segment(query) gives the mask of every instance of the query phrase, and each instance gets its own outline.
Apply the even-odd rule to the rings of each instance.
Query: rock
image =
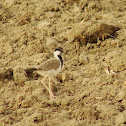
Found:
[[[82,82],[83,85],[87,84],[90,80],[90,78],[84,78]]]
[[[5,82],[5,78],[6,79],[12,78],[13,73],[12,68],[1,68],[0,71],[0,80],[3,81],[4,80]],[[1,84],[0,83],[0,85],[1,85]]]
[[[27,109],[23,108],[19,108],[21,109],[17,109],[17,115],[20,116],[27,112]]]
[[[108,93],[113,97],[115,97],[116,96],[116,92],[115,88],[111,88],[110,92]]]
[[[95,9],[96,11],[100,11],[101,10],[101,6],[99,2],[97,1],[89,1],[88,4],[88,9],[91,10]]]
[[[45,39],[46,43],[46,47],[50,47],[49,48],[48,52],[49,50],[51,54],[52,50],[53,52],[55,48],[59,46],[60,47],[61,46],[57,41],[55,38],[50,37],[46,37]]]
[[[115,123],[116,125],[123,124],[125,120],[125,119],[122,113],[119,113],[115,118]]]
[[[57,45],[57,43],[56,39],[50,37],[46,37],[46,46],[51,47]]]
[[[28,78],[27,79],[27,74],[23,68],[19,67],[15,67],[13,71],[13,74],[14,80],[17,84],[22,85]]]
[[[87,0],[81,0],[80,3],[80,7],[83,8],[86,6],[87,2]]]
[[[97,22],[97,23],[90,22],[86,22],[82,21],[76,24],[74,24],[73,28],[66,32],[66,37],[69,41],[73,41],[77,39],[80,40],[81,43],[84,44],[97,42],[98,39],[104,39],[111,35],[112,35],[118,30],[120,29],[112,24],[108,23]]]
[[[121,54],[119,51],[115,50],[110,52],[106,55],[105,60],[105,62],[109,65],[110,69],[114,71],[114,72],[119,71],[124,71],[126,67],[126,63],[125,65],[126,59],[126,53],[125,52],[121,52]]]
[[[111,45],[115,45],[119,46],[119,40],[117,39],[113,40],[111,40]]]
[[[13,49],[11,45],[8,43],[6,44],[5,44],[3,49],[6,55],[10,55],[8,54],[12,53]]]
[[[122,112],[117,115],[116,114],[115,120],[115,124],[118,125],[124,124],[126,121],[126,110]]]
[[[91,1],[88,3],[88,8],[93,9],[97,6],[96,5],[95,2]]]
[[[0,114],[6,113],[5,112],[6,108],[4,106],[0,106]]]
[[[125,119],[125,123],[126,121],[126,110],[122,112]]]
[[[70,78],[69,74],[67,73],[62,73],[62,80],[64,81],[68,81]]]
[[[82,92],[79,97],[80,97],[81,101],[82,100],[86,97],[90,95],[90,92],[88,91],[84,91],[86,92]]]
[[[123,82],[125,83],[123,83],[126,88],[126,81]]]
[[[15,98],[15,101],[18,103],[24,100],[25,96],[25,94],[23,93],[18,94]]]
[[[2,88],[4,84],[1,80],[0,83],[0,88]]]
[[[17,1],[13,0],[5,0],[4,5],[8,7],[10,7]]]
[[[118,102],[119,101],[124,99],[126,95],[125,91],[122,91],[118,93],[115,98]]]
[[[50,25],[50,22],[49,22],[45,20],[46,21],[40,21],[37,26],[37,29],[41,30],[43,27]]]
[[[66,35],[66,37],[70,42],[75,40],[77,38],[82,38],[82,34],[85,33],[89,26],[90,27],[91,26],[91,22],[83,22],[85,23],[81,22],[80,23],[74,24],[72,29],[71,29],[67,31],[65,37]]]
[[[126,100],[124,100],[121,102],[122,106],[124,106],[125,109],[126,107]]]
[[[33,98],[29,99],[28,98],[24,99],[21,103],[21,107],[25,108],[30,107],[33,103],[33,101],[31,99]]]
[[[80,7],[76,5],[78,4],[74,3],[74,10],[73,8],[74,13],[80,12]]]
[[[79,63],[84,64],[82,65],[88,64],[88,59],[85,55],[84,53],[81,53],[79,57]]]

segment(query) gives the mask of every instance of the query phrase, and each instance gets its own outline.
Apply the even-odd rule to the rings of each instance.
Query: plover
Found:
[[[53,93],[51,87],[51,81],[52,77],[56,76],[62,69],[63,67],[63,60],[62,58],[63,48],[59,47],[55,49],[54,54],[54,58],[51,58],[46,61],[43,62],[38,66],[34,68],[33,67],[34,72],[38,74],[39,75],[44,77],[41,81],[41,83],[45,86],[48,91],[50,95],[50,99],[55,99],[56,97]],[[45,82],[44,82],[47,77],[49,78],[49,86],[46,85]],[[30,69],[32,69],[31,67]]]

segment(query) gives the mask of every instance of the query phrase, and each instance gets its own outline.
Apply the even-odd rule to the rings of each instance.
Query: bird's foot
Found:
[[[55,95],[51,94],[50,97],[50,99],[56,99],[57,97]]]

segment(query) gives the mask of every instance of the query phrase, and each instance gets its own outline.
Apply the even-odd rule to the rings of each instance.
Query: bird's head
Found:
[[[61,55],[63,52],[63,48],[61,47],[59,47],[55,49],[54,54],[55,57],[60,56],[61,56]]]

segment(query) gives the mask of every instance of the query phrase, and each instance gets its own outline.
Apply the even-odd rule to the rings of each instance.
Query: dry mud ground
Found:
[[[126,0],[51,0],[0,0],[0,126],[59,126],[126,126]],[[30,73],[25,72],[25,68],[37,65],[49,58],[53,56],[53,51],[57,46],[62,46],[64,50],[64,70],[53,79],[53,91],[57,98],[56,100],[50,100],[48,92],[39,81],[43,78]]]

